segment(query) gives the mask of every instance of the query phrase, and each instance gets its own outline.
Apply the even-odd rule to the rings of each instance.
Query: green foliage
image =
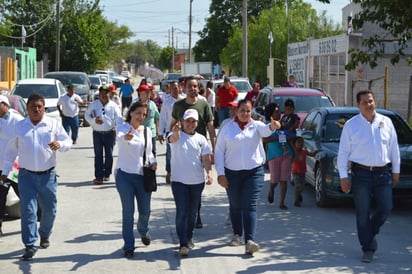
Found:
[[[259,17],[252,18],[248,24],[248,74],[249,78],[265,83],[267,78],[267,68],[271,47],[272,56],[275,60],[275,80],[280,83],[283,77],[287,74],[286,67],[288,38],[290,43],[305,41],[310,37],[316,38],[320,38],[343,33],[339,24],[334,24],[331,20],[327,19],[325,13],[318,17],[316,11],[308,4],[300,0],[289,3],[289,23],[286,14],[285,6],[276,6],[271,9],[263,11]],[[233,25],[233,34],[229,38],[229,42],[220,55],[220,59],[225,66],[229,67],[233,74],[240,75],[242,67],[242,27],[239,25]],[[270,44],[268,36],[271,31],[274,39],[274,43]]]
[[[161,70],[171,69],[172,67],[172,51],[176,52],[176,49],[175,49],[170,46],[166,46],[168,47],[163,48],[161,52],[159,57],[159,61],[158,65]]]
[[[232,26],[242,23],[242,0],[212,0],[209,11],[210,15],[203,30],[199,32],[200,40],[198,41],[193,49],[193,53],[196,61],[211,61],[216,64],[220,62],[219,55],[228,42],[230,36],[233,33]],[[249,1],[248,12],[248,18],[258,17],[263,10],[270,8],[275,4],[273,0],[256,0],[254,1]]]

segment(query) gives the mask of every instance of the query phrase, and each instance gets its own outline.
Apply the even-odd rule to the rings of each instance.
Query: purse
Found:
[[[157,190],[157,186],[156,175],[155,170],[152,170],[150,166],[146,166],[146,157],[147,137],[147,127],[145,127],[144,130],[144,138],[145,140],[143,158],[143,170],[144,184],[144,188],[145,192],[154,192]]]

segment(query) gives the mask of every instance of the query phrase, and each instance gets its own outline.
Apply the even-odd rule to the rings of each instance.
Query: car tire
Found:
[[[330,205],[330,200],[327,196],[326,191],[326,182],[325,182],[321,165],[319,165],[315,173],[315,195],[316,203],[318,207],[326,207]]]

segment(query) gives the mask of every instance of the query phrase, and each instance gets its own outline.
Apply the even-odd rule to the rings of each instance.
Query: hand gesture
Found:
[[[272,117],[271,118],[271,124],[270,128],[273,130],[276,129],[280,129],[281,127],[281,126],[280,122],[276,120]]]
[[[126,137],[124,137],[126,141],[129,141],[133,139],[133,135],[134,136],[132,127],[131,126],[128,132],[125,136]]]
[[[180,122],[177,122],[174,126],[172,130],[174,133],[178,133],[180,131],[181,127]]]

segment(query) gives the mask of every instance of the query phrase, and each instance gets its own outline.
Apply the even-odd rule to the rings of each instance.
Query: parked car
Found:
[[[252,89],[252,87],[250,83],[248,78],[240,77],[229,77],[231,84],[232,85],[236,87],[238,91],[238,100],[244,99],[248,91]],[[222,84],[223,86],[223,79],[218,79],[216,80],[211,80],[213,83],[213,89],[216,93],[218,89]],[[202,80],[204,81],[200,81],[206,86],[207,81]]]
[[[355,107],[322,107],[313,109],[307,116],[299,129],[304,139],[304,147],[309,151],[319,151],[315,157],[307,157],[306,164],[307,168],[306,181],[315,187],[316,203],[319,207],[325,207],[330,205],[335,199],[351,197],[341,191],[339,173],[337,167],[337,156],[342,129],[346,121],[355,115],[359,113],[359,109]],[[388,116],[392,121],[397,132],[399,146],[401,157],[401,167],[400,182],[393,189],[393,194],[395,198],[403,197],[412,198],[412,130],[404,120],[396,113],[390,110],[376,109],[378,113]]]
[[[97,75],[88,75],[89,80],[91,84],[91,86],[90,88],[93,95],[93,97],[96,90],[97,90],[103,85],[101,77]]]
[[[32,79],[27,79],[19,80],[13,88],[11,92],[12,95],[18,95],[22,97],[27,102],[28,97],[32,94],[35,93],[42,95],[45,99],[45,114],[50,117],[54,118],[61,121],[60,114],[57,108],[57,102],[60,96],[65,93],[66,89],[60,81],[55,79],[36,78]]]
[[[104,74],[108,75],[109,79],[109,83],[106,84],[110,84],[110,82],[118,88],[121,87],[121,86],[127,78],[127,77],[122,76],[117,73],[113,71],[99,70],[97,70],[93,73],[96,74]]]
[[[130,72],[125,70],[126,71],[122,71],[120,75],[125,77],[130,78],[131,77],[131,73]]]
[[[175,81],[179,81],[179,79],[181,76],[181,74],[179,73],[169,73],[167,74],[166,74],[165,78],[160,81],[160,90],[164,91],[165,88],[167,84],[172,82]]]
[[[88,102],[93,100],[94,91],[92,90],[92,86],[86,73],[82,72],[74,71],[58,71],[54,72],[49,72],[44,75],[44,78],[56,79],[61,81],[66,88],[70,85],[73,85],[75,93],[81,97],[84,102]],[[87,122],[84,117],[85,112],[87,108],[88,104],[83,105],[79,106],[79,120],[83,126],[89,126]]]
[[[303,121],[303,120],[311,109],[317,107],[329,107],[334,106],[334,102],[326,93],[316,89],[302,88],[284,88],[280,87],[278,88],[264,87],[260,92],[253,108],[252,115],[252,119],[258,120],[265,121],[264,111],[266,106],[270,103],[274,102],[278,104],[280,109],[281,113],[284,113],[284,102],[288,99],[293,99],[295,107],[295,112],[300,118],[300,125]]]

